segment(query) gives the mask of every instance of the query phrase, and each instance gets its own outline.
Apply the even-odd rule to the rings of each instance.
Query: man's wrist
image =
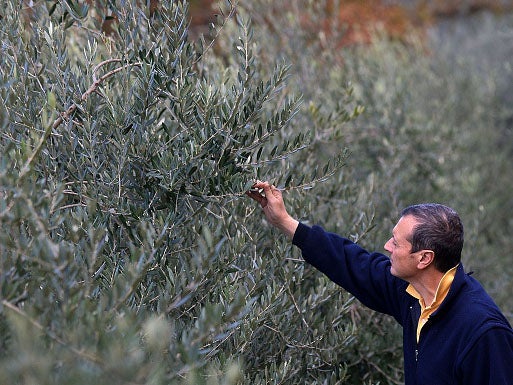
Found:
[[[299,224],[299,221],[291,217],[288,217],[288,218],[281,223],[280,222],[279,228],[291,241]]]

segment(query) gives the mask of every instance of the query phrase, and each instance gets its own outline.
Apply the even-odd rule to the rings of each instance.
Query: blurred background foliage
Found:
[[[217,3],[212,1],[88,2],[50,0],[35,2],[6,1],[0,13],[1,64],[0,69],[0,384],[86,384],[93,382],[119,384],[396,384],[402,383],[401,332],[391,319],[369,311],[302,261],[297,250],[265,223],[258,207],[243,196],[254,179],[269,179],[285,189],[287,207],[300,219],[346,235],[372,250],[381,250],[402,207],[421,201],[438,201],[458,209],[466,226],[465,264],[485,286],[509,318],[513,321],[511,243],[513,201],[511,61],[513,22],[508,1],[436,2],[300,0],[291,3],[262,0]]]

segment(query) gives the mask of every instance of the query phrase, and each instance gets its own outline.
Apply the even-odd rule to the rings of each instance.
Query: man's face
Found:
[[[419,259],[419,252],[411,253],[412,246],[408,239],[411,239],[411,236],[413,229],[418,222],[413,216],[409,215],[401,218],[393,229],[392,236],[383,247],[390,253],[391,267],[391,274],[407,281],[410,281],[418,271],[417,267]]]

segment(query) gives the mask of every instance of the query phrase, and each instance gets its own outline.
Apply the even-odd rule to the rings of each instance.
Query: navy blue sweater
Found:
[[[403,326],[403,346],[406,385],[513,385],[513,329],[496,305],[477,281],[465,273],[460,263],[448,294],[440,306],[423,327],[417,344],[416,332],[420,311],[420,302],[406,292],[407,282],[391,275],[389,257],[379,253],[370,253],[349,240],[325,231],[319,226],[310,227],[300,223],[294,235],[293,244],[300,248],[305,260],[352,294],[369,308],[392,316]]]

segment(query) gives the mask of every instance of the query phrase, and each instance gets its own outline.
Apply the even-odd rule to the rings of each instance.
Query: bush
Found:
[[[263,223],[252,204],[240,202],[244,192],[257,178],[271,179],[292,191],[309,187],[340,169],[345,153],[336,154],[326,166],[290,165],[287,158],[309,146],[307,134],[288,128],[298,111],[300,98],[283,92],[289,67],[279,62],[263,68],[255,58],[251,26],[239,17],[237,33],[231,40],[229,64],[214,55],[211,44],[204,40],[196,44],[188,39],[186,3],[164,2],[152,11],[133,2],[111,3],[91,9],[74,2],[45,2],[21,11],[14,2],[8,2],[2,21],[1,105],[2,121],[0,189],[2,304],[0,316],[2,351],[0,377],[2,383],[90,383],[95,381],[117,383],[263,383],[274,382],[303,383],[306,377],[321,384],[325,378],[342,379],[347,366],[340,356],[353,340],[353,324],[348,321],[352,299],[316,275],[292,254],[290,246]],[[115,30],[111,37],[98,33],[108,10]],[[228,8],[222,22],[228,23],[235,9]]]

